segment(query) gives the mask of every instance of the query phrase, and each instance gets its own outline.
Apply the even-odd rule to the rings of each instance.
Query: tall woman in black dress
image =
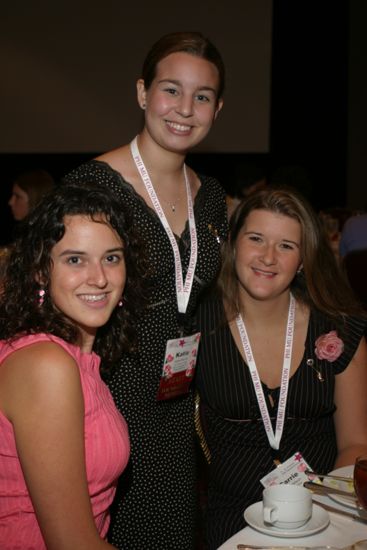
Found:
[[[188,151],[203,140],[209,131],[223,105],[224,69],[221,57],[215,47],[198,32],[167,34],[155,44],[147,55],[137,87],[138,104],[145,114],[145,124],[133,144],[124,145],[80,167],[66,178],[72,181],[92,181],[111,188],[131,211],[149,252],[151,268],[147,313],[138,322],[138,352],[134,355],[125,355],[108,382],[116,403],[127,419],[131,440],[131,468],[122,481],[120,498],[116,501],[110,534],[111,543],[125,550],[153,549],[188,550],[194,547],[196,505],[193,415],[193,401],[191,392],[166,400],[157,400],[167,341],[193,332],[193,318],[200,293],[216,277],[220,264],[220,240],[226,235],[226,214],[224,192],[216,180],[197,174],[185,165],[185,157]],[[189,284],[179,309],[175,265]],[[188,215],[191,199],[193,204],[193,216]]]
[[[245,526],[243,512],[250,505],[261,500],[263,487],[259,480],[275,468],[275,460],[283,462],[296,453],[301,453],[308,464],[316,471],[325,473],[336,467],[353,464],[356,456],[367,450],[367,402],[365,397],[367,385],[367,353],[363,335],[366,325],[359,308],[339,272],[332,252],[326,242],[317,219],[310,206],[293,191],[268,189],[254,194],[240,204],[231,219],[229,240],[225,248],[219,295],[205,302],[199,309],[199,326],[202,332],[197,381],[201,399],[203,426],[211,456],[208,507],[208,537],[210,550],[216,549],[227,539]]]

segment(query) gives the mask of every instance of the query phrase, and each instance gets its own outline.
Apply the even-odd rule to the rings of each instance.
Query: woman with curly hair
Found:
[[[115,493],[117,479],[128,462],[130,446],[126,422],[116,408],[107,386],[101,380],[99,369],[101,357],[105,367],[114,362],[123,352],[133,353],[133,312],[142,304],[140,285],[144,268],[141,243],[131,230],[131,219],[111,194],[91,186],[66,186],[58,189],[44,199],[28,218],[10,254],[0,301],[0,426],[2,434],[0,441],[0,545],[3,550],[12,548],[95,549],[111,547],[104,539],[109,525],[109,508]]]

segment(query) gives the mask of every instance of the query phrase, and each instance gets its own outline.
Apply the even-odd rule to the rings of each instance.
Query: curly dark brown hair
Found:
[[[137,315],[143,314],[144,298],[143,286],[148,272],[144,244],[139,237],[129,213],[108,189],[102,189],[94,184],[70,185],[58,186],[54,191],[45,197],[25,222],[8,258],[0,301],[0,338],[11,340],[23,334],[33,334],[43,332],[55,335],[70,343],[77,343],[78,329],[63,313],[56,308],[47,292],[51,269],[51,251],[55,244],[62,239],[65,232],[64,216],[83,215],[101,223],[101,217],[119,234],[124,246],[124,257],[127,274],[122,307],[115,308],[108,322],[98,329],[93,349],[101,356],[105,367],[115,362],[125,351],[134,352],[135,335],[134,324]],[[37,299],[40,280],[47,282],[41,286],[46,290],[44,303],[40,308]]]

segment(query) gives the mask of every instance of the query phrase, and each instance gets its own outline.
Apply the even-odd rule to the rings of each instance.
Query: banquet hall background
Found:
[[[0,89],[1,130],[0,135],[1,184],[0,189],[0,244],[6,244],[11,237],[13,221],[7,204],[14,179],[19,172],[32,168],[42,168],[49,171],[56,180],[83,161],[128,140],[139,129],[141,115],[135,101],[135,84],[144,51],[161,34],[175,30],[199,30],[211,38],[222,52],[227,67],[227,84],[224,108],[212,134],[202,146],[189,156],[189,163],[198,170],[218,177],[228,192],[232,192],[237,178],[249,166],[259,167],[269,178],[275,173],[292,175],[309,197],[317,210],[328,208],[363,209],[367,203],[364,160],[367,142],[364,126],[367,120],[365,63],[367,40],[364,30],[367,16],[367,3],[363,0],[295,2],[291,0],[229,0],[226,4],[188,1],[183,4],[159,0],[153,3],[143,0],[138,6],[115,0],[110,0],[102,5],[94,1],[73,3],[67,1],[57,4],[41,1],[16,0],[3,6],[0,27],[0,55],[2,78]]]

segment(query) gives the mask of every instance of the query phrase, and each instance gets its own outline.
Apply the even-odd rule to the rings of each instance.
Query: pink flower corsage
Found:
[[[337,332],[334,330],[322,335],[316,340],[315,345],[315,353],[318,359],[322,360],[324,359],[330,362],[334,362],[340,356],[344,349],[344,344],[342,340],[338,337]]]

